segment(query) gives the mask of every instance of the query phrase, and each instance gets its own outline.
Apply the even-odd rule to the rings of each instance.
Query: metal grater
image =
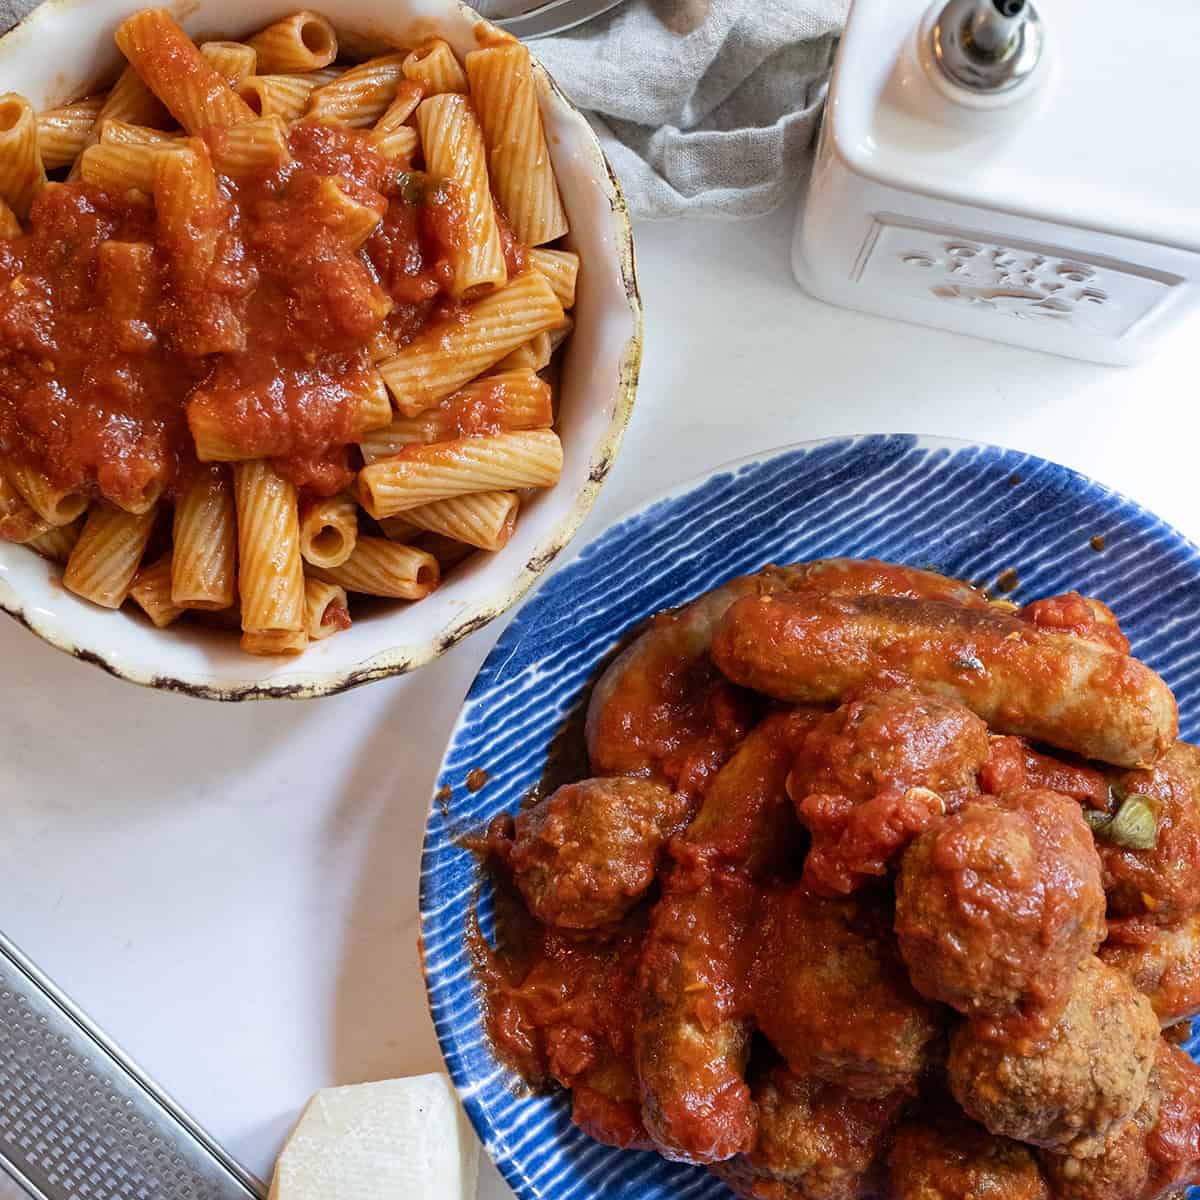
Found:
[[[0,1181],[6,1171],[38,1200],[261,1200],[266,1188],[245,1171],[99,1031],[16,947],[0,934]]]

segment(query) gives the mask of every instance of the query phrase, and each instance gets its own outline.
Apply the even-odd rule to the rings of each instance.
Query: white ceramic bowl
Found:
[[[441,589],[422,602],[357,618],[352,629],[312,646],[299,659],[259,659],[241,653],[235,636],[176,626],[160,632],[129,612],[107,612],[78,599],[60,587],[60,570],[23,547],[0,542],[0,606],[50,644],[133,682],[219,700],[319,696],[420,667],[503,612],[522,595],[570,539],[589,509],[617,451],[632,407],[641,352],[641,316],[629,220],[617,182],[588,123],[543,71],[538,72],[540,98],[552,157],[571,226],[570,244],[582,257],[574,332],[563,369],[559,419],[566,460],[559,485],[527,504],[508,547],[458,569]],[[0,43],[0,91],[22,92],[40,109],[86,93],[113,75],[120,61],[112,35],[121,19],[147,5],[133,0],[48,0]],[[324,6],[317,0],[306,6],[325,11],[355,56],[411,44],[436,31],[462,55],[478,45],[482,18],[456,0],[332,0]],[[171,6],[190,35],[241,37],[306,5],[295,0],[184,0]]]

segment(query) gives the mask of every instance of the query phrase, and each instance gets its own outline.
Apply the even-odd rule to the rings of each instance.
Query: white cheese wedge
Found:
[[[447,1077],[441,1073],[319,1091],[307,1105],[278,1159],[268,1200],[474,1200],[477,1191],[479,1144]]]

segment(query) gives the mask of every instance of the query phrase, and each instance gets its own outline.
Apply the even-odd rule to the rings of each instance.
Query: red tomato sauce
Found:
[[[164,229],[143,196],[114,194],[87,184],[52,184],[35,203],[25,236],[0,245],[0,453],[38,466],[60,487],[89,487],[119,501],[137,498],[156,479],[174,494],[195,465],[195,454],[186,419],[189,404],[204,404],[231,445],[273,457],[279,470],[311,493],[326,495],[346,487],[353,470],[346,444],[354,440],[353,401],[365,391],[373,369],[368,343],[382,333],[401,346],[433,320],[461,319],[463,310],[444,295],[452,273],[447,259],[463,231],[463,201],[453,186],[428,180],[381,157],[357,131],[303,123],[290,131],[292,161],[277,169],[234,181],[220,177],[220,198],[181,229]],[[344,193],[379,212],[384,219],[362,248],[354,248],[338,231],[338,218],[321,192],[322,177],[335,177]],[[153,252],[115,255],[101,250],[105,242],[142,243]],[[214,129],[207,139],[214,146],[226,132]]]

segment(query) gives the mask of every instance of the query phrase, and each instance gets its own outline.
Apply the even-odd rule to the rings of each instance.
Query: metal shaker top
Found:
[[[1029,0],[949,0],[931,30],[933,56],[945,75],[958,86],[980,93],[1002,93],[1017,88],[1033,74],[1043,53],[1043,27],[1037,11]]]

